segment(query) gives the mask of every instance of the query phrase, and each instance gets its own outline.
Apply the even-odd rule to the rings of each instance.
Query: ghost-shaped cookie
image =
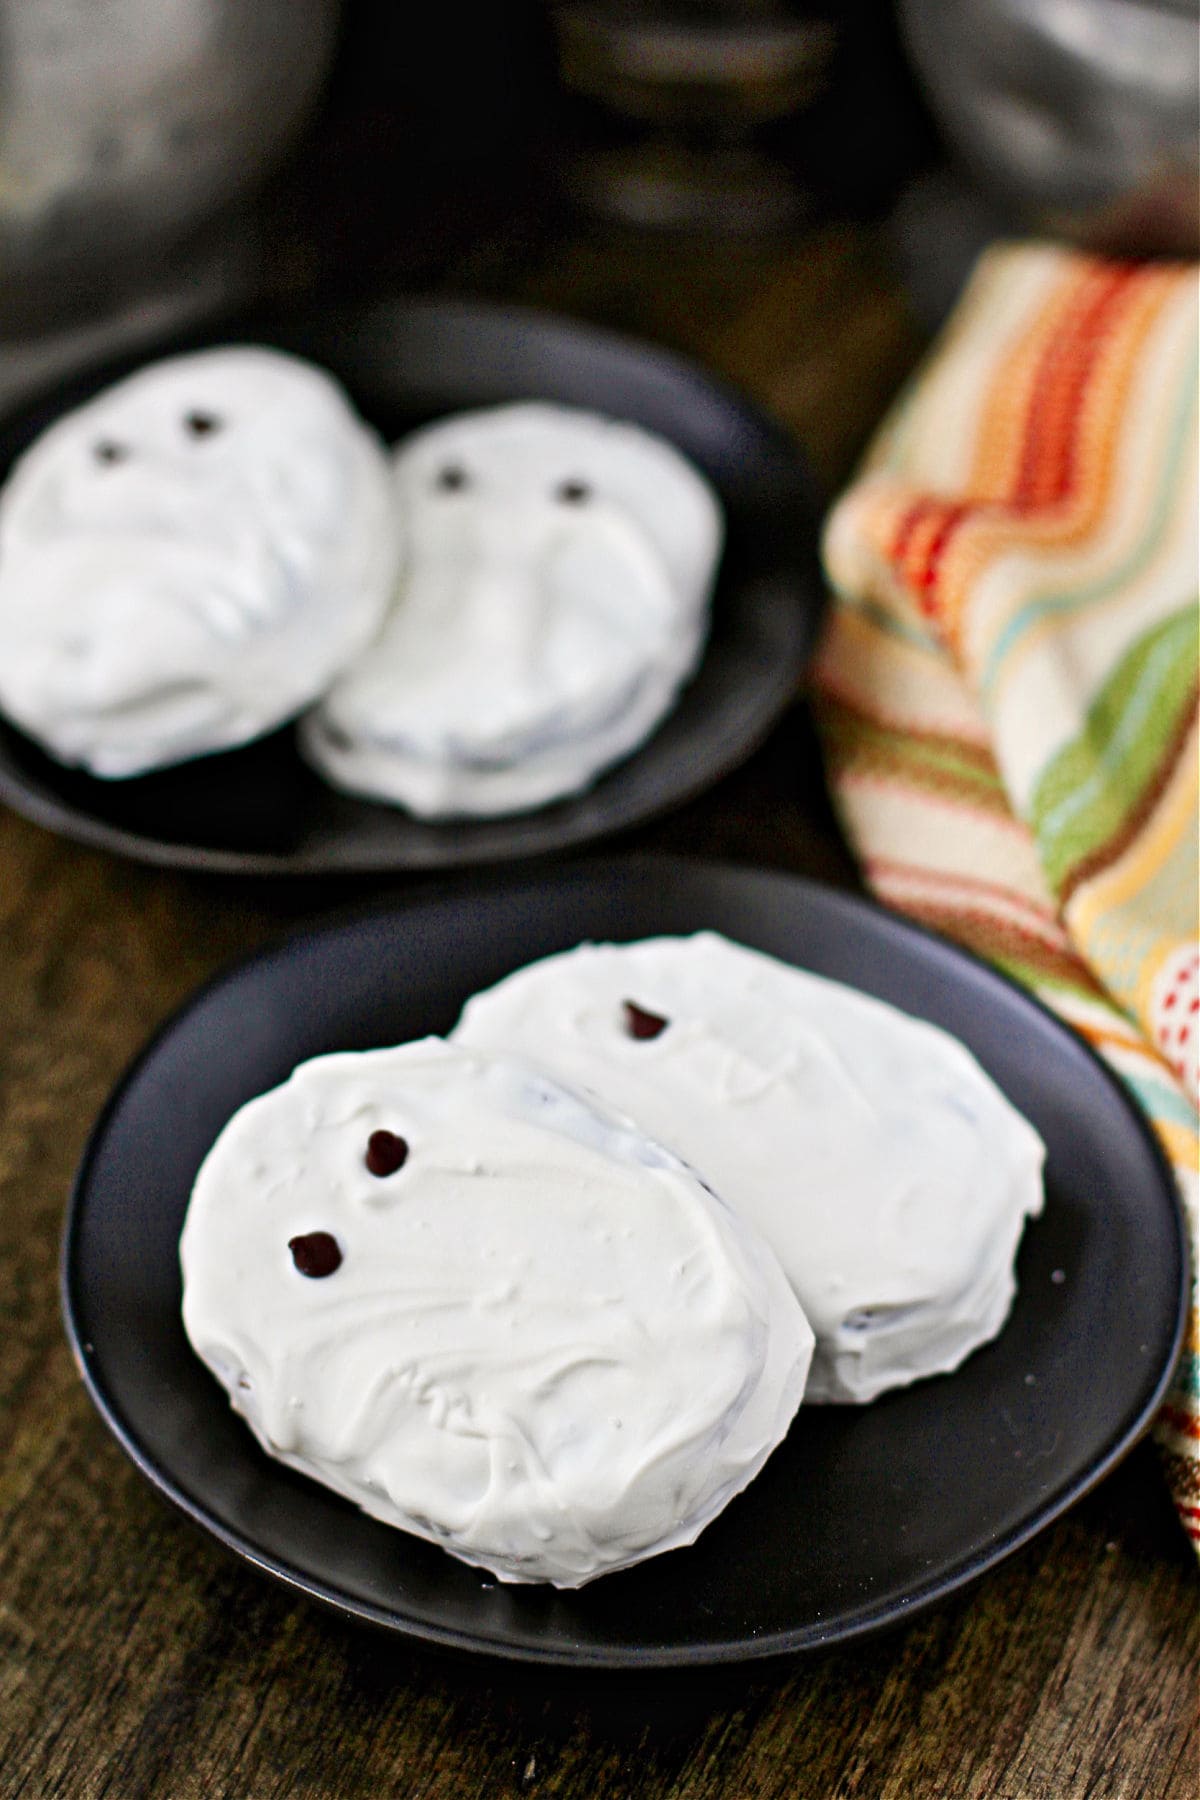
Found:
[[[400,446],[394,468],[405,556],[395,606],[379,639],[338,681],[301,727],[302,749],[329,780],[355,793],[392,801],[423,817],[499,815],[535,808],[580,791],[646,739],[671,708],[702,654],[723,530],[720,506],[707,480],[672,445],[635,425],[548,403],[524,403],[455,416],[418,432]]]
[[[749,1482],[785,1434],[802,1396],[813,1337],[773,1255],[678,1159],[619,1118],[521,1063],[428,1040],[386,1050],[325,1056],[302,1065],[284,1085],[242,1107],[221,1134],[198,1174],[181,1240],[185,1331],[268,1453],[328,1486],[383,1521],[426,1538],[504,1580],[572,1586],[690,1541]]]
[[[391,596],[399,553],[386,450],[326,373],[291,356],[247,345],[205,351],[152,364],[52,424],[16,462],[0,497],[0,708],[57,758],[103,777],[125,777],[247,742],[305,709],[377,631]]]
[[[771,1243],[817,1335],[806,1400],[867,1401],[889,1388],[953,1368],[1001,1329],[1015,1294],[1014,1262],[1025,1221],[1042,1209],[1042,1141],[957,1039],[877,999],[707,932],[624,945],[586,945],[527,966],[469,1001],[451,1040],[472,1049],[535,1057],[548,1072],[620,1110],[696,1168]]]

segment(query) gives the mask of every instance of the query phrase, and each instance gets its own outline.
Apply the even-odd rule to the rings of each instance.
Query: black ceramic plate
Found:
[[[1107,1471],[1144,1428],[1163,1393],[1182,1330],[1186,1255],[1170,1177],[1138,1113],[1094,1055],[1036,1003],[977,961],[871,905],[793,878],[685,862],[636,859],[584,865],[558,880],[469,890],[314,928],[243,964],[200,993],[160,1034],[123,1082],[97,1126],[79,1174],[64,1245],[63,1296],[68,1329],[87,1385],[107,1424],[150,1481],[221,1541],[262,1569],[349,1614],[437,1644],[544,1662],[601,1666],[702,1663],[814,1648],[893,1624],[954,1591],[1020,1545]],[[1020,1294],[1003,1334],[958,1370],[862,1407],[805,1408],[764,1471],[693,1545],[571,1593],[501,1586],[435,1548],[384,1526],[265,1457],[181,1332],[177,1242],[192,1181],[204,1153],[233,1110],[318,1052],[374,1046],[451,1027],[466,996],[525,961],[589,938],[623,939],[710,927],[806,967],[848,981],[956,1032],[1042,1132],[1049,1148],[1047,1210],[1027,1231],[1019,1259]]]
[[[246,874],[443,870],[550,851],[594,840],[678,805],[738,765],[761,741],[793,695],[821,607],[815,548],[819,504],[789,436],[742,397],[697,368],[661,350],[547,315],[460,302],[428,301],[357,306],[300,322],[232,322],[206,341],[259,341],[288,349],[326,366],[346,385],[364,414],[392,441],[419,423],[457,409],[541,397],[629,418],[668,437],[708,474],[724,502],[728,534],[714,601],[713,630],[702,665],[671,716],[641,749],[580,797],[511,819],[428,824],[390,807],[345,796],[326,786],[296,753],[290,727],[245,748],[129,781],[105,782],[61,766],[0,720],[0,799],[55,831],[155,863]],[[135,365],[126,361],[57,389],[0,426],[0,473],[49,421]],[[142,351],[137,363],[203,342],[195,337]]]

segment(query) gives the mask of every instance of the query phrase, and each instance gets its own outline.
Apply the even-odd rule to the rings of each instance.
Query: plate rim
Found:
[[[103,1424],[143,1478],[189,1522],[254,1569],[349,1621],[450,1653],[546,1667],[595,1671],[696,1668],[797,1656],[851,1644],[902,1626],[971,1586],[1048,1527],[1105,1479],[1148,1432],[1171,1384],[1184,1340],[1190,1306],[1192,1252],[1170,1165],[1145,1114],[1101,1055],[1039,997],[975,952],[867,896],[797,873],[706,857],[647,852],[575,859],[549,883],[528,868],[498,883],[460,875],[405,893],[341,906],[283,930],[247,954],[234,958],[187,994],[126,1064],[88,1133],[73,1179],[62,1229],[58,1271],[60,1310],[67,1341],[85,1389]],[[967,964],[1030,1006],[1094,1065],[1158,1168],[1171,1222],[1178,1277],[1169,1351],[1139,1407],[1108,1434],[1103,1452],[1051,1499],[1032,1506],[1022,1520],[961,1559],[950,1572],[912,1584],[902,1595],[862,1605],[828,1625],[819,1622],[703,1642],[633,1647],[574,1646],[570,1654],[403,1616],[347,1594],[282,1557],[269,1556],[187,1494],[128,1425],[92,1362],[92,1347],[82,1336],[74,1298],[76,1255],[90,1172],[110,1123],[139,1076],[173,1032],[215,992],[274,960],[284,961],[301,940],[347,932],[359,925],[454,901],[488,899],[500,888],[513,892],[588,883],[601,874],[666,876],[682,866],[692,876],[705,873],[760,879],[862,917],[933,954]]]
[[[759,749],[799,692],[802,672],[813,651],[829,597],[817,575],[815,547],[827,498],[796,435],[760,401],[703,361],[655,340],[535,305],[448,292],[441,294],[374,296],[318,309],[315,305],[233,307],[37,383],[0,410],[0,430],[9,431],[77,387],[98,380],[102,387],[163,357],[213,345],[260,341],[269,345],[317,331],[366,333],[403,319],[487,330],[520,325],[565,344],[574,341],[665,375],[673,383],[716,398],[724,411],[749,423],[773,457],[786,464],[811,516],[797,512],[796,563],[811,562],[813,579],[798,589],[787,653],[760,669],[755,685],[758,700],[733,761],[720,756],[693,775],[690,756],[667,792],[600,826],[581,824],[531,844],[465,853],[450,863],[415,855],[398,858],[363,844],[335,860],[319,847],[290,852],[239,849],[169,840],[112,823],[56,793],[37,772],[27,779],[0,735],[0,800],[27,820],[65,839],[112,852],[148,866],[269,880],[290,876],[335,878],[362,875],[447,875],[591,846],[681,808],[735,771]],[[449,826],[533,821],[598,792],[606,778],[638,759],[644,744],[600,774],[592,787],[546,807],[493,819],[449,821]],[[340,800],[409,819],[403,809],[331,788]],[[7,717],[0,717],[4,730],[48,758],[52,771],[56,760]],[[677,708],[702,672],[711,652],[708,646],[676,703]],[[292,720],[251,744],[293,729]],[[69,779],[88,773],[63,765]],[[206,759],[196,757],[183,767],[196,767]],[[331,370],[342,386],[350,378]]]

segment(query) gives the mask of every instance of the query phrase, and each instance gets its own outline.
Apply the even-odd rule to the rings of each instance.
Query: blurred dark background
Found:
[[[329,272],[346,256],[367,276],[400,277],[428,268],[480,233],[536,231],[561,225],[564,211],[605,223],[668,229],[737,229],[732,210],[714,217],[712,190],[699,189],[698,207],[639,216],[635,202],[602,179],[604,165],[665,134],[694,152],[697,174],[722,137],[754,150],[763,167],[793,184],[795,207],[759,218],[746,188],[747,229],[791,228],[817,211],[882,215],[909,176],[936,156],[936,134],[904,58],[891,0],[847,0],[837,6],[549,5],[533,0],[480,1],[423,11],[420,54],[415,51],[410,10],[392,0],[347,0],[340,52],[323,118],[279,199],[303,210],[292,222]],[[700,65],[706,36],[723,80],[706,64],[688,76],[687,53]],[[789,61],[803,76],[788,88]]]
[[[980,245],[1002,230],[1035,230],[1127,253],[1197,251],[1197,110],[1200,105],[1200,0],[466,0],[418,6],[394,0],[0,0],[0,399],[18,367],[31,373],[249,301],[293,302],[482,284],[496,271],[571,235],[656,243],[666,269],[673,241],[730,246],[793,241],[836,219],[875,224],[917,314],[936,324]]]
[[[841,5],[742,4],[554,5],[545,0],[464,0],[415,8],[400,0],[256,0],[254,6],[193,0],[0,0],[0,331],[9,342],[115,314],[156,295],[199,307],[241,293],[341,295],[429,286],[474,245],[528,242],[573,222],[606,227],[743,233],[794,230],[831,211],[883,216],[906,179],[935,156],[936,137],[905,61],[891,0],[847,0]]]

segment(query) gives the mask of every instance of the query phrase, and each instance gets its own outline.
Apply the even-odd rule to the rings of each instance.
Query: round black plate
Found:
[[[0,797],[37,822],[69,836],[158,864],[246,874],[443,870],[546,852],[594,840],[678,805],[738,765],[760,743],[794,694],[822,605],[815,550],[819,503],[791,439],[748,401],[698,368],[664,351],[548,315],[465,302],[417,301],[345,308],[307,320],[227,322],[220,331],[157,345],[136,362],[213,341],[258,341],[288,349],[327,367],[346,385],[364,414],[392,441],[427,419],[461,408],[539,397],[593,408],[643,424],[674,442],[709,475],[726,508],[727,542],[715,595],[712,633],[702,665],[671,716],[643,747],[579,798],[509,819],[428,824],[387,806],[345,796],[326,786],[296,753],[290,727],[244,748],[129,781],[105,782],[59,765],[10,725],[0,720]],[[0,426],[0,473],[49,421],[134,366],[126,361],[56,390]]]
[[[562,879],[447,895],[310,929],[224,975],[177,1014],[126,1077],[96,1128],[77,1181],[64,1247],[63,1294],[67,1325],[84,1378],[105,1421],[148,1478],[214,1536],[264,1570],[351,1615],[448,1646],[543,1662],[603,1666],[703,1663],[815,1648],[894,1624],[953,1591],[1020,1545],[1106,1472],[1146,1426],[1163,1393],[1183,1329],[1186,1253],[1171,1178],[1132,1102],[1086,1046],[1013,985],[951,946],[868,904],[793,878],[658,858],[582,865]],[[216,1132],[243,1101],[284,1079],[298,1061],[324,1051],[375,1046],[451,1027],[467,995],[525,961],[589,938],[623,939],[709,927],[888,999],[957,1033],[1040,1129],[1049,1147],[1047,1211],[1028,1228],[1019,1259],[1020,1293],[1004,1333],[957,1371],[860,1407],[805,1408],[761,1475],[693,1545],[565,1595],[548,1588],[506,1588],[423,1542],[388,1528],[265,1457],[182,1335],[177,1243],[193,1177]]]

